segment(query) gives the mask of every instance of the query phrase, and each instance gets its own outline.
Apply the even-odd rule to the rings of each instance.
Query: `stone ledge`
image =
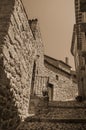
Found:
[[[57,117],[57,119],[43,118],[39,118],[31,117],[33,118],[28,118],[24,121],[27,122],[46,122],[59,123],[86,123],[86,119],[58,119]]]
[[[18,130],[86,130],[86,122],[84,123],[85,122],[81,123],[75,123],[77,122],[73,123],[69,123],[71,122],[68,123],[62,122],[63,123],[59,122],[54,122],[56,121],[52,122],[46,122],[48,121],[43,122],[39,122],[35,121],[37,122],[24,122],[19,125],[17,129]]]
[[[86,101],[81,102],[73,101],[64,101],[66,102],[58,101],[52,101],[54,102],[49,102],[49,107],[54,107],[63,108],[61,107],[66,108],[86,108]]]

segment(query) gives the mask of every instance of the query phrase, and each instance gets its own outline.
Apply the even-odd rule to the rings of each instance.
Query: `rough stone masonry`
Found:
[[[30,95],[33,90],[32,88],[34,83],[33,78],[35,77],[34,81],[36,81],[35,84],[36,94],[42,94],[42,88],[44,83],[46,84],[47,80],[46,80],[50,75],[51,74],[45,71],[47,71],[45,67],[44,66],[44,49],[42,41],[39,27],[37,19],[30,20],[29,21],[26,13],[21,0],[2,0],[4,1],[0,1],[0,130],[15,130],[21,121],[28,117],[29,103],[30,99]],[[43,82],[41,82],[41,77],[42,79]],[[52,77],[52,72],[51,75]],[[37,83],[38,80],[38,85]]]
[[[34,34],[32,29],[31,31],[31,26],[28,22],[28,18],[25,11],[23,6],[22,1],[18,0],[2,0],[4,1],[0,1],[0,128],[3,130],[15,130],[15,129],[21,120],[23,120],[28,116],[29,102],[31,87],[31,82],[33,69],[34,61],[35,63],[38,55],[39,58],[37,64],[42,67],[43,63],[43,58],[41,58],[41,56],[43,52],[42,47],[43,49],[43,45],[40,36],[41,38],[40,33],[37,29],[39,28],[32,28],[36,30]],[[41,75],[41,71],[44,71],[40,69],[39,68],[39,72]],[[35,37],[34,35],[36,35],[36,39]],[[32,21],[33,22],[36,20]],[[37,25],[36,23],[35,26]]]

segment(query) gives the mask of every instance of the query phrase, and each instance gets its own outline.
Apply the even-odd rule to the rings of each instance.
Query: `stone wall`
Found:
[[[74,25],[74,29],[72,43],[71,50],[74,57],[75,64],[76,70],[77,79],[78,83],[77,81],[78,85],[78,94],[84,101],[86,98],[86,81],[85,76],[86,78],[85,74],[86,76],[85,71],[85,63],[86,47],[85,33],[86,27],[85,28],[86,24],[86,18],[85,14],[86,16],[85,7],[85,3],[83,4],[82,5],[83,1],[79,0],[75,0],[75,13],[76,25]]]
[[[33,71],[34,61],[37,64],[36,69],[37,71],[37,65],[39,68],[38,70],[40,74],[40,76],[43,70],[40,67],[42,67],[43,63],[43,45],[40,37],[41,37],[38,25],[37,26],[35,36],[37,38],[34,38],[32,31],[29,24],[27,16],[21,0],[10,0],[12,1],[6,0],[4,0],[0,2],[0,114],[1,112],[0,121],[0,128],[4,130],[14,130],[21,120],[23,120],[28,116],[29,104],[31,88],[32,77]],[[39,58],[37,62],[37,57],[39,57]]]
[[[45,62],[45,68],[46,66],[45,72],[49,77],[49,83],[53,85],[53,100],[56,101],[62,101],[75,100],[76,95],[77,97],[78,92],[77,83],[73,81],[72,76],[69,74],[65,74],[67,73],[63,72],[55,67],[51,65],[49,65],[49,64]]]
[[[45,68],[44,63],[44,49],[41,37],[38,21],[37,19],[31,20],[31,24],[29,23],[27,15],[24,8],[21,0],[4,0],[0,2],[0,114],[1,112],[0,119],[0,129],[5,130],[15,130],[17,126],[17,125],[29,115],[29,108],[30,100],[31,96],[30,95],[33,89],[35,92],[35,94],[39,94],[42,95],[42,89],[44,84],[47,84],[48,78],[50,75],[50,83],[54,84],[54,91],[55,95],[54,96],[54,100],[63,100],[70,97],[70,93],[72,89],[72,93],[76,91],[76,87],[69,86],[70,83],[69,80],[60,74],[59,78],[60,77],[59,83],[55,78],[55,77],[57,73],[49,70]],[[66,90],[69,95],[69,96],[65,97],[67,95],[61,96],[61,95],[65,88],[64,86],[64,82],[60,83],[61,79],[67,82]],[[57,92],[58,82],[60,85],[61,90],[60,88]]]
[[[32,70],[33,60],[35,52],[33,39],[30,28],[28,22],[28,20],[25,13],[22,5],[20,1],[15,1],[14,11],[12,13],[10,18],[10,22],[7,35],[6,34],[5,39],[4,43],[5,43],[3,47],[4,65],[5,73],[7,74],[7,78],[10,79],[11,91],[13,91],[14,99],[18,108],[18,110],[22,117],[26,116],[28,113],[28,109],[30,90],[31,84]]]

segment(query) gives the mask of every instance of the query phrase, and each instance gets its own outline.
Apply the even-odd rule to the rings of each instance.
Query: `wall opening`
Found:
[[[52,101],[53,99],[53,84],[48,83],[48,88],[49,100]]]

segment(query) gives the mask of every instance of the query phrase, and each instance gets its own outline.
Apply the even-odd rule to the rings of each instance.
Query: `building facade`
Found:
[[[49,56],[45,55],[44,58],[44,62],[46,69],[46,73],[45,71],[46,75],[50,76],[49,77],[48,85],[49,97],[50,101],[64,101],[75,100],[75,98],[77,94],[78,90],[77,85],[76,76],[75,72],[71,71],[71,67],[66,63],[62,61],[58,60],[55,59]],[[68,61],[67,59],[66,61]]]
[[[42,96],[42,92],[44,84],[46,86],[48,85],[49,90],[50,100],[65,100],[69,98],[69,99],[74,97],[76,91],[76,87],[74,87],[71,76],[70,71],[70,66],[65,64],[61,61],[58,61],[59,68],[58,66],[58,70],[54,63],[51,65],[46,62],[44,67],[44,49],[41,36],[38,20],[36,19],[29,20],[25,11],[25,9],[21,0],[2,0],[4,1],[0,1],[0,111],[1,115],[0,116],[0,129],[3,130],[15,130],[17,126],[20,122],[29,116],[29,106],[31,97],[35,95],[40,96]],[[57,61],[53,60],[56,64]],[[67,96],[65,94],[69,93]],[[64,83],[65,81],[65,85],[64,87]],[[59,88],[57,91],[57,87]],[[68,85],[71,84],[72,86]],[[50,69],[48,68],[51,67]],[[65,90],[66,87],[66,92]],[[68,90],[71,89],[70,91]],[[64,90],[64,95],[63,93]],[[73,91],[72,93],[70,92]]]
[[[40,78],[38,77],[43,76],[44,70],[43,72],[44,64],[44,50],[39,27],[38,21],[37,19],[29,20],[25,11],[25,9],[21,0],[2,0],[4,1],[0,1],[0,114],[1,112],[0,119],[0,129],[5,130],[9,129],[10,130],[15,130],[20,121],[25,119],[29,114],[28,109],[29,111],[29,106],[30,96],[32,92],[33,94],[34,82],[34,77],[37,77],[37,81]]]
[[[75,0],[75,10],[76,24],[74,26],[73,35],[72,42],[71,51],[74,57],[75,63],[76,72],[77,76],[78,86],[78,94],[82,99],[86,99],[86,0]]]

